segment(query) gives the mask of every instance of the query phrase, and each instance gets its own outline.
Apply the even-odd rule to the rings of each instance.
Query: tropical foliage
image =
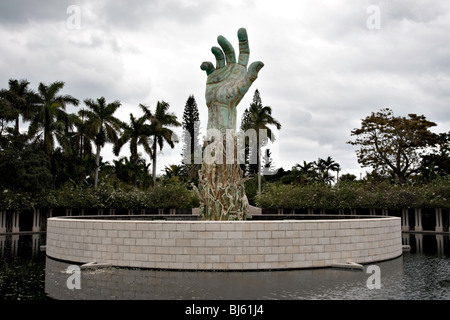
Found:
[[[250,147],[249,153],[256,154],[256,164],[258,179],[258,193],[261,193],[261,179],[262,175],[261,170],[261,147],[266,144],[267,144],[268,140],[273,141],[275,140],[275,135],[269,126],[275,126],[279,131],[281,128],[281,124],[272,115],[272,108],[269,106],[263,106],[261,100],[260,95],[258,90],[256,90],[250,107],[245,110],[244,113],[241,125],[241,129],[245,132],[249,130],[254,130],[256,134],[256,150],[251,150],[252,145]],[[261,135],[261,132],[266,132],[265,136]]]
[[[130,114],[127,124],[116,117],[122,102],[117,101],[107,102],[105,98],[83,99],[84,106],[76,112],[69,112],[69,108],[81,107],[78,99],[63,92],[65,83],[61,81],[46,84],[40,83],[35,92],[28,81],[11,79],[8,83],[8,88],[0,90],[0,210],[10,210],[66,208],[129,209],[179,208],[198,206],[198,200],[192,190],[192,185],[197,183],[198,164],[168,164],[158,182],[156,170],[158,152],[166,145],[173,148],[178,140],[173,130],[181,125],[192,137],[197,133],[199,116],[194,97],[189,95],[181,124],[166,101],[158,101],[154,110],[143,104],[139,104],[141,115]],[[281,125],[272,115],[272,108],[263,105],[257,89],[252,104],[245,111],[242,118],[241,129],[267,130],[267,137],[258,137],[258,148],[252,151],[248,145],[247,156],[256,154],[257,164],[247,164],[245,187],[250,204],[268,208],[312,209],[338,209],[428,207],[450,208],[450,185],[448,177],[450,170],[450,133],[432,133],[429,129],[437,125],[422,116],[411,114],[406,117],[394,116],[391,109],[383,109],[362,120],[361,127],[350,132],[356,139],[348,143],[359,146],[357,157],[362,166],[374,168],[363,180],[349,174],[339,175],[342,167],[330,156],[309,162],[299,162],[289,170],[278,168],[275,174],[262,176],[260,146],[274,139],[273,128],[280,129]],[[111,144],[117,158],[126,147],[130,156],[122,156],[109,163],[103,160],[101,152],[107,143]],[[194,144],[198,142],[193,139],[183,147],[183,154],[192,153]],[[266,153],[265,165],[271,167],[270,153]]]
[[[134,188],[115,188],[110,185],[105,184],[101,184],[96,188],[92,187],[84,188],[67,185],[59,189],[39,193],[17,192],[12,192],[8,190],[4,190],[0,195],[0,210],[8,210],[17,211],[36,209],[116,209],[149,209],[172,208],[191,208],[199,202],[193,191],[187,190],[184,185],[175,183],[159,185],[150,192]]]
[[[291,174],[284,179],[285,182],[292,182],[296,184],[302,185],[319,182],[329,184],[336,181],[334,177],[331,172],[337,172],[337,173],[341,170],[340,165],[336,162],[329,156],[326,159],[318,158],[318,160],[313,162],[309,162],[303,161],[303,164],[296,164],[292,169]]]
[[[55,139],[64,150],[69,149],[69,134],[74,124],[73,117],[66,112],[66,105],[73,105],[77,106],[80,101],[70,95],[58,94],[64,88],[64,82],[57,81],[47,85],[40,83],[38,87],[38,98],[36,106],[36,111],[31,117],[32,119],[29,128],[29,134],[33,135],[36,139],[42,139],[42,146],[44,151],[50,156],[54,150],[55,144]]]
[[[93,139],[92,139],[96,147],[96,166],[94,182],[94,186],[97,187],[98,183],[98,175],[100,168],[100,153],[106,142],[111,142],[117,144],[118,140],[118,134],[122,127],[122,122],[113,115],[121,105],[120,101],[115,101],[106,105],[106,98],[102,97],[95,101],[91,99],[83,100],[89,110],[82,110],[79,112],[81,116],[86,117],[89,130]]]
[[[190,208],[198,205],[198,199],[187,183],[184,167],[175,165],[168,166],[163,179],[158,184],[156,178],[156,166],[157,154],[167,143],[172,149],[177,141],[171,128],[180,126],[176,115],[169,111],[169,103],[162,101],[158,101],[155,112],[143,104],[138,105],[144,113],[140,116],[130,115],[129,123],[125,123],[116,117],[117,112],[121,105],[120,101],[107,102],[103,96],[97,99],[83,99],[84,107],[76,113],[68,112],[67,106],[79,106],[79,100],[70,95],[62,93],[64,82],[57,81],[47,85],[40,83],[36,92],[31,89],[29,81],[10,79],[7,89],[0,90],[0,118],[1,122],[0,141],[0,210],[61,209],[65,208],[76,209],[146,209],[169,208]],[[114,159],[111,164],[102,160],[101,152],[106,143],[112,144],[114,153],[118,156],[123,147],[128,143],[130,155]],[[150,163],[141,155],[138,148],[142,148],[149,156]],[[26,129],[18,127],[22,121],[26,123]],[[148,169],[153,166],[152,174]]]
[[[158,145],[161,151],[165,142],[172,148],[174,148],[174,144],[178,141],[174,132],[169,128],[174,127],[178,127],[182,124],[177,120],[177,116],[173,113],[168,112],[169,107],[170,107],[168,103],[160,100],[157,104],[156,109],[154,113],[146,106],[141,104],[140,106],[144,112],[145,117],[150,121],[150,131],[153,139],[151,152],[152,156],[152,172],[154,184],[156,183],[156,172],[157,150]]]
[[[332,186],[325,184],[316,183],[303,186],[290,184],[274,183],[267,184],[264,189],[262,194],[255,197],[256,204],[263,208],[316,209],[326,209],[330,210],[349,209],[393,209],[398,210],[404,208],[450,208],[450,179],[440,179],[428,184],[407,185],[391,184],[387,182],[377,183],[372,183],[364,181],[342,183]]]
[[[166,143],[173,148],[176,142],[171,127],[181,126],[175,114],[169,112],[169,104],[163,101],[158,102],[154,113],[144,104],[139,105],[144,113],[140,118],[130,114],[130,123],[123,123],[116,115],[121,105],[120,101],[107,102],[104,96],[97,99],[83,99],[84,105],[76,114],[68,112],[67,106],[78,107],[79,100],[70,95],[62,93],[64,82],[57,81],[47,85],[40,82],[36,92],[31,89],[29,81],[11,79],[8,83],[9,88],[0,90],[0,174],[0,187],[10,190],[23,191],[45,191],[51,189],[57,189],[68,183],[74,186],[96,186],[102,181],[118,186],[124,183],[145,189],[156,185],[157,177],[156,168],[157,146],[160,152]],[[114,153],[118,156],[123,146],[128,143],[131,157],[113,160],[113,165],[103,161],[101,152],[107,143],[112,144]],[[137,148],[142,148],[151,158],[147,164]],[[148,171],[149,165],[153,166],[152,175]],[[24,128],[18,128],[21,122],[25,123]]]

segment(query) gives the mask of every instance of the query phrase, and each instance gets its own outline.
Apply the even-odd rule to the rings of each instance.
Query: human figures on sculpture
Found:
[[[208,119],[207,130],[217,129],[224,135],[236,132],[236,107],[257,77],[260,70],[264,65],[261,61],[254,62],[247,68],[250,52],[247,33],[245,28],[238,29],[239,53],[237,62],[234,48],[224,36],[218,36],[218,42],[221,48],[213,46],[211,50],[216,59],[216,67],[210,62],[202,62],[201,67],[207,74],[205,98],[208,109]],[[245,193],[240,165],[235,160],[230,164],[229,159],[221,159],[216,163],[207,162],[203,159],[202,167],[199,172],[199,186],[197,190],[201,203],[200,209],[203,220],[245,220],[248,216],[248,203]],[[225,157],[227,147],[236,150],[236,141],[233,137],[234,144],[218,145],[218,141],[212,141],[208,143],[215,143],[218,151]],[[221,141],[229,141],[229,139],[221,139]]]

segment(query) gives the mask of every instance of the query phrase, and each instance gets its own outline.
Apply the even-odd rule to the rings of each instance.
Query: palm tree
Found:
[[[314,162],[314,164],[317,170],[318,176],[318,177],[322,182],[327,183],[331,183],[334,179],[335,178],[330,175],[329,171],[333,171],[338,172],[340,171],[340,165],[333,160],[329,155],[326,159],[318,158],[318,160]]]
[[[336,180],[337,183],[339,180],[339,173],[341,170],[341,169],[340,165],[336,162],[335,162],[329,155],[325,161],[325,164],[328,171],[333,171],[337,173]]]
[[[94,182],[95,189],[98,184],[98,176],[100,165],[100,155],[101,149],[105,144],[107,142],[112,142],[116,145],[119,139],[118,135],[123,125],[122,121],[121,121],[113,115],[122,104],[118,101],[107,104],[105,98],[101,97],[95,101],[91,99],[85,99],[84,102],[90,110],[80,110],[80,115],[86,117],[91,131],[94,137],[93,141],[96,146],[96,168]]]
[[[72,119],[65,111],[67,105],[72,105],[76,106],[79,104],[79,100],[69,95],[58,95],[59,91],[64,87],[64,82],[56,81],[47,86],[46,84],[40,83],[38,89],[38,108],[36,113],[29,128],[29,134],[33,135],[40,131],[42,132],[36,137],[39,138],[43,134],[43,148],[48,155],[51,155],[54,149],[54,139],[56,138],[63,147],[67,145],[67,138],[66,134],[72,125],[73,123]]]
[[[316,175],[316,173],[314,169],[314,162],[309,162],[303,161],[303,165],[299,164],[296,164],[292,169],[292,174],[296,179],[298,184],[302,185],[303,184],[315,179]]]
[[[134,161],[130,161],[127,157],[122,157],[117,160],[113,160],[114,167],[114,171],[117,179],[123,181],[127,183],[132,183],[134,186],[137,180],[136,175],[135,165]]]
[[[152,158],[152,153],[149,141],[149,137],[151,133],[150,129],[150,125],[145,123],[147,119],[145,116],[136,119],[130,112],[130,124],[123,124],[123,132],[117,143],[114,147],[114,154],[118,156],[123,145],[130,141],[130,148],[131,158],[135,165],[137,163],[139,158],[138,147],[140,145],[144,148],[145,152],[149,154],[150,158]]]
[[[73,149],[78,152],[79,158],[83,158],[87,155],[92,155],[92,150],[91,141],[93,141],[94,137],[89,127],[89,123],[83,114],[84,114],[84,110],[80,110],[77,117],[74,122],[74,126],[76,127],[76,131],[72,135],[72,139]]]
[[[144,191],[147,186],[151,185],[151,180],[150,176],[148,172],[149,166],[143,158],[134,159],[130,158],[122,157],[118,160],[113,160],[114,165],[114,169],[117,179],[123,181],[127,183],[131,183],[133,186],[137,187],[138,181]]]
[[[14,134],[17,135],[20,133],[19,126],[19,118],[21,115],[23,120],[31,120],[35,108],[38,101],[38,97],[36,93],[28,88],[29,82],[23,79],[21,80],[10,79],[8,83],[9,89],[4,89],[0,90],[0,97],[2,100],[5,108],[8,108],[10,116],[14,118],[15,121]]]
[[[6,102],[1,96],[0,99],[0,116],[1,124],[0,133],[0,137],[2,136],[3,132],[6,132],[8,128],[4,126],[6,126],[8,122],[14,121],[16,117],[15,112]]]
[[[177,165],[171,164],[173,165],[165,166],[164,171],[165,169],[166,178],[169,180],[175,181],[179,181],[184,179],[185,172],[184,167],[183,165]]]
[[[262,193],[261,192],[261,148],[263,144],[267,143],[267,139],[263,139],[266,137],[260,137],[260,130],[265,130],[267,133],[267,138],[273,142],[276,139],[272,131],[268,126],[273,125],[279,130],[281,129],[281,125],[272,115],[272,110],[270,106],[263,106],[259,103],[252,103],[249,108],[245,110],[245,116],[242,123],[241,129],[245,131],[252,129],[256,130],[257,140],[257,157],[258,179],[258,194]]]
[[[150,125],[151,135],[153,136],[152,153],[152,170],[153,180],[154,186],[156,183],[156,173],[157,151],[158,144],[161,151],[165,142],[167,142],[171,148],[174,148],[174,143],[179,141],[172,140],[174,132],[168,127],[178,127],[182,124],[177,120],[177,116],[172,113],[167,113],[170,106],[167,102],[163,101],[158,101],[156,108],[155,113],[153,113],[144,105],[140,104],[140,106],[144,112],[146,118],[150,121]]]
[[[61,130],[56,131],[55,134],[56,138],[62,149],[66,155],[72,155],[76,150],[73,144],[73,138],[76,133],[73,129],[74,127],[78,128],[77,124],[80,120],[77,114],[71,113],[65,116],[60,120],[62,124]]]

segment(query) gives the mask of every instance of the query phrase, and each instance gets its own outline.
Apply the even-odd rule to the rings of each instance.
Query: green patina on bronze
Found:
[[[236,125],[236,108],[258,75],[259,70],[265,65],[259,61],[254,62],[248,66],[250,49],[246,30],[242,28],[238,30],[239,50],[238,60],[236,60],[235,50],[229,41],[224,36],[218,36],[217,40],[221,48],[213,46],[211,50],[216,59],[216,67],[210,62],[202,62],[201,69],[207,72],[206,90],[205,94],[208,111],[208,120],[207,129],[219,129],[223,136],[222,155],[224,159],[218,159],[213,163],[203,161],[199,174],[200,181],[197,191],[200,197],[201,205],[201,213],[204,220],[244,220],[248,215],[248,204],[243,185],[241,169],[235,158],[237,154],[235,137]],[[233,137],[234,159],[231,163],[226,158],[226,150],[227,146],[225,135],[231,133]]]

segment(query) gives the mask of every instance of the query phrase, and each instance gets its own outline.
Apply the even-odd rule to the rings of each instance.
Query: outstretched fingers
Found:
[[[216,58],[216,68],[219,69],[224,67],[225,65],[225,60],[224,55],[221,49],[217,47],[212,47],[211,50],[214,55]]]
[[[264,63],[260,61],[256,61],[251,64],[248,69],[246,78],[249,83],[250,84],[254,82],[257,79],[258,75],[259,72],[264,65]]]
[[[217,40],[221,48],[214,46],[210,48],[216,59],[216,64],[215,68],[211,62],[203,62],[200,69],[205,70],[208,76],[217,69],[224,68],[226,64],[231,64],[236,63],[236,58],[234,49],[230,42],[223,36],[219,35]],[[250,48],[249,50],[248,36],[245,28],[241,28],[238,30],[239,48],[239,52],[238,63],[246,68],[248,64],[249,60]],[[264,65],[261,61],[255,61],[248,68],[246,77],[243,79],[247,86],[252,84],[256,79],[260,70]]]
[[[239,53],[238,64],[242,65],[246,68],[249,60],[249,55],[250,51],[248,42],[248,38],[247,33],[245,28],[241,28],[238,30],[239,48]]]
[[[217,39],[219,44],[222,48],[224,53],[225,53],[226,63],[228,64],[232,63],[236,63],[236,61],[235,52],[233,47],[229,41],[224,37],[220,35],[219,35]]]
[[[203,62],[200,67],[202,68],[200,69],[206,71],[207,75],[210,75],[215,69],[212,63],[210,62]]]

